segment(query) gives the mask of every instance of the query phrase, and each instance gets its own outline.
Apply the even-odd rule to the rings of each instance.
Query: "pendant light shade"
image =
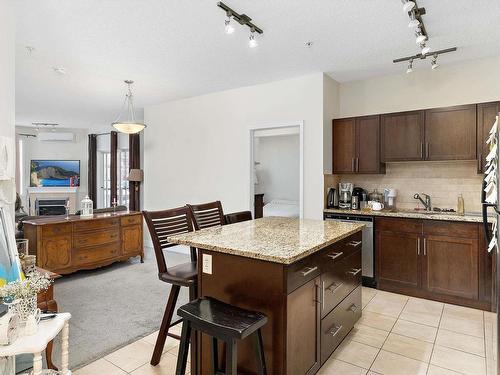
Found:
[[[142,122],[136,121],[135,116],[135,112],[133,104],[133,95],[131,90],[131,86],[134,82],[130,80],[123,81],[127,84],[128,89],[123,106],[116,120],[111,124],[117,131],[128,134],[133,134],[138,133],[143,130],[147,126]]]

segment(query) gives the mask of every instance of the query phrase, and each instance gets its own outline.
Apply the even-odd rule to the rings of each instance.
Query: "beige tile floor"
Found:
[[[349,335],[320,370],[319,374],[347,375],[496,375],[496,315],[488,312],[445,304],[367,288],[363,288],[363,315]],[[148,365],[157,334],[156,332],[118,350],[74,372],[74,375],[166,375],[175,374],[175,369],[178,347],[178,341],[168,338],[160,364],[155,367]],[[180,327],[175,327],[178,334]]]

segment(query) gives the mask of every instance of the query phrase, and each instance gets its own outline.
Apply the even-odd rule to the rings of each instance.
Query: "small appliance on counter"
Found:
[[[344,209],[351,209],[351,201],[353,188],[353,184],[351,183],[346,182],[343,182],[339,183],[339,208]]]
[[[365,190],[359,187],[355,187],[352,191],[351,206],[352,209],[357,210],[361,209],[363,204],[366,200],[366,194]]]
[[[385,189],[384,190],[384,203],[385,209],[391,211],[395,211],[396,209],[396,205],[397,189],[387,188]]]
[[[368,201],[384,203],[383,202],[384,197],[382,193],[381,193],[377,191],[379,190],[375,189],[370,193],[368,195]]]
[[[333,188],[329,188],[327,196],[327,205],[326,205],[328,209],[334,208],[338,208],[339,206],[339,198],[337,189]]]

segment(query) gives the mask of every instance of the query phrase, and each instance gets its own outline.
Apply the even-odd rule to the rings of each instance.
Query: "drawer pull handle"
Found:
[[[335,326],[334,324],[332,331],[331,329],[330,333],[333,337],[337,335],[341,330],[343,327],[343,325]]]
[[[307,267],[302,271],[301,272],[304,277],[308,275],[317,270],[318,270],[318,267],[316,266],[314,267]]]
[[[343,283],[337,284],[335,283],[333,283],[328,287],[325,289],[329,291],[333,294],[335,293],[335,291],[343,285]]]
[[[328,258],[329,257],[333,260],[334,260],[338,258],[344,254],[343,252],[333,252],[335,253],[328,254]]]
[[[348,310],[354,313],[360,308],[355,304],[352,304],[349,308]]]
[[[362,270],[361,268],[357,269],[354,268],[350,271],[347,272],[353,276],[355,276],[359,274]]]
[[[348,243],[349,246],[358,247],[360,244],[361,246],[362,241],[352,241]]]

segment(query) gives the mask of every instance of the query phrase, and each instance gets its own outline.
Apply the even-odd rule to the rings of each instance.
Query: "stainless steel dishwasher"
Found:
[[[343,222],[347,222],[364,224],[365,226],[362,231],[362,281],[364,286],[376,287],[374,260],[374,248],[373,233],[374,227],[373,218],[370,216],[344,214],[324,213],[324,219]]]

